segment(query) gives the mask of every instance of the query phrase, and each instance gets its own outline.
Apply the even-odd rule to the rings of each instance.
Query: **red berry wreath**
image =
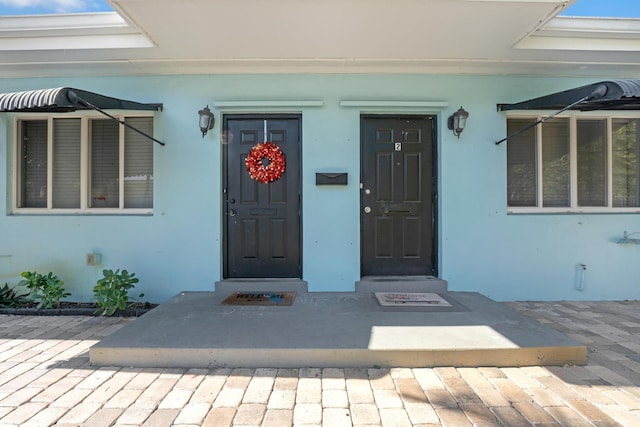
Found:
[[[247,157],[245,163],[248,172],[251,178],[259,182],[264,183],[272,182],[280,178],[284,172],[285,168],[285,157],[280,147],[270,142],[265,142],[256,145],[252,148]],[[262,160],[268,159],[269,163],[265,165]]]

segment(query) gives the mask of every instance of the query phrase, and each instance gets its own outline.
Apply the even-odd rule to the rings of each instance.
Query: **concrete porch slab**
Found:
[[[442,295],[453,307],[381,307],[372,292],[328,293],[299,291],[292,306],[232,306],[219,304],[230,292],[221,290],[214,292],[183,292],[104,339],[90,349],[90,361],[99,366],[161,367],[273,367],[284,368],[321,367],[362,367],[509,366],[586,364],[586,347],[551,329],[477,293],[443,291]]]

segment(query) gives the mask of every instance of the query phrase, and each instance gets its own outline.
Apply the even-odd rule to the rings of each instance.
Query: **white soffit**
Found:
[[[19,16],[0,16],[0,51],[28,51],[47,50],[132,48],[153,47],[152,43],[136,29],[127,23],[121,16],[114,12],[101,13]]]
[[[554,50],[610,51],[640,51],[640,19],[606,18],[574,17],[556,17],[530,36],[518,43],[515,47],[519,49]]]
[[[572,0],[134,0],[107,0],[118,13],[104,13],[19,17],[0,17],[0,77],[100,75],[275,73],[377,73],[504,74],[640,77],[640,59],[628,53],[638,50],[638,22],[633,20],[555,18]]]
[[[181,59],[352,59],[395,59],[428,58],[433,59],[502,58],[516,42],[532,32],[558,13],[569,2],[565,0],[290,0],[111,0],[112,6],[155,42],[161,57]]]

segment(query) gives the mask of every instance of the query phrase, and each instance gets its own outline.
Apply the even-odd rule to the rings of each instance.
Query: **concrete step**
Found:
[[[447,281],[431,276],[367,276],[356,282],[356,292],[414,292],[427,293],[431,292],[438,293],[446,293],[448,289],[448,285]]]
[[[244,367],[248,368],[359,367],[508,366],[586,364],[586,347],[556,331],[521,315],[504,304],[497,303],[477,293],[450,292],[443,295],[453,307],[385,307],[380,305],[373,293],[300,292],[291,306],[237,306],[220,304],[228,294],[227,289],[223,292],[183,292],[106,337],[90,349],[90,360],[93,365],[134,367],[181,368]]]

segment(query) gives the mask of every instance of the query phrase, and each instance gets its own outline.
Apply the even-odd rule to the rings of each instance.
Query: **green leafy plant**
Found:
[[[30,293],[28,292],[21,293],[17,292],[14,288],[10,288],[6,282],[4,287],[0,288],[0,307],[5,308],[14,308],[28,303],[32,301],[28,297]]]
[[[132,303],[128,294],[129,290],[135,287],[135,284],[139,282],[139,279],[135,277],[135,273],[129,273],[125,268],[121,273],[118,268],[115,272],[106,268],[103,272],[103,278],[99,279],[93,289],[93,294],[99,307],[102,311],[102,315],[111,316],[118,310],[123,310],[130,306]],[[144,297],[144,294],[140,294],[138,298]],[[135,301],[136,297],[131,299]]]
[[[34,299],[39,300],[38,308],[48,308],[59,307],[61,300],[71,295],[70,293],[65,291],[64,284],[60,279],[51,272],[46,276],[36,272],[24,272],[20,275],[26,279],[22,281],[18,285],[24,285],[30,292]]]

